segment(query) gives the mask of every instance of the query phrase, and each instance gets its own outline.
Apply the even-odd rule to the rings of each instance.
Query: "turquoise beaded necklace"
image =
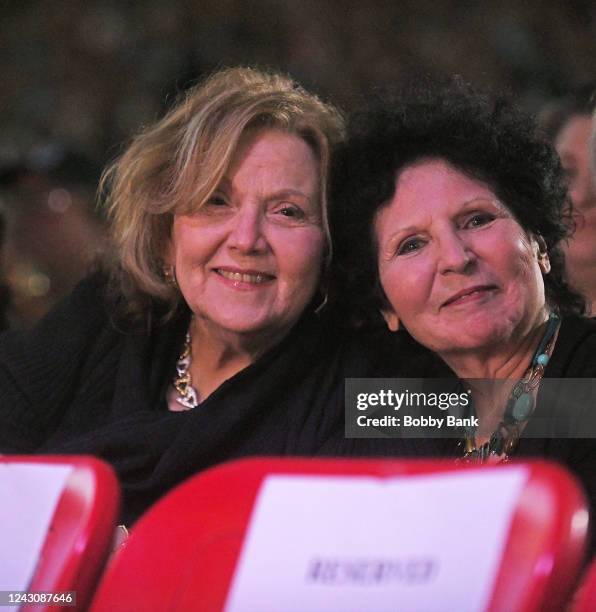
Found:
[[[518,443],[522,427],[531,417],[535,408],[534,392],[544,374],[544,370],[549,361],[549,356],[560,321],[558,316],[551,314],[544,334],[535,352],[530,366],[522,379],[515,384],[510,393],[502,420],[490,439],[479,447],[475,446],[475,428],[466,428],[464,443],[465,449],[463,458],[464,462],[481,463],[487,461],[489,457],[494,456],[506,462]]]

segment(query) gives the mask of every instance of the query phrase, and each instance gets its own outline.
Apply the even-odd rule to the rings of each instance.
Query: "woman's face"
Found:
[[[592,129],[592,118],[588,115],[573,115],[563,126],[556,137],[555,146],[561,159],[561,163],[567,174],[569,183],[569,194],[575,207],[583,212],[590,208],[596,207],[596,195],[591,174],[590,145],[590,140]]]
[[[442,355],[456,352],[496,348],[529,332],[544,317],[545,301],[541,265],[548,271],[548,259],[539,257],[538,242],[530,238],[508,210],[485,184],[471,178],[439,159],[428,159],[407,167],[398,176],[395,193],[390,202],[378,212],[375,221],[380,279],[389,304],[384,314],[390,328],[396,328],[398,319],[420,343]]]
[[[590,139],[593,119],[587,115],[574,115],[563,127],[556,138],[555,145],[563,166],[569,177],[569,193],[576,212],[574,216],[575,230],[570,240],[563,244],[565,254],[567,271],[571,282],[576,288],[587,293],[589,297],[593,298],[595,282],[594,273],[596,262],[596,186],[591,175],[590,152]]]
[[[213,195],[203,206],[191,214],[175,215],[173,225],[168,262],[174,266],[179,287],[200,326],[217,334],[231,334],[248,338],[274,336],[285,333],[297,320],[314,295],[319,281],[326,242],[323,226],[319,187],[319,163],[310,146],[300,137],[272,129],[256,132],[248,132],[241,140],[228,171]]]

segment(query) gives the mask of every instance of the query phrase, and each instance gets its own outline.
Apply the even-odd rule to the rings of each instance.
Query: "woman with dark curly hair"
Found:
[[[427,84],[377,98],[368,109],[353,116],[348,129],[348,140],[338,157],[334,179],[332,230],[336,239],[336,267],[344,297],[359,320],[383,317],[390,331],[405,330],[419,343],[439,356],[472,390],[477,427],[467,427],[456,446],[450,441],[446,448],[469,461],[507,461],[511,455],[541,455],[561,460],[577,471],[592,492],[596,481],[596,457],[593,439],[518,439],[542,407],[538,395],[541,377],[572,378],[592,377],[596,372],[596,324],[583,317],[584,299],[567,285],[561,242],[569,233],[568,202],[563,172],[554,149],[536,133],[532,120],[504,100],[476,92],[456,78],[446,84]]]

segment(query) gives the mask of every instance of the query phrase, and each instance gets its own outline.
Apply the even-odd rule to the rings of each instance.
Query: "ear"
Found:
[[[162,276],[168,286],[178,289],[175,266],[175,254],[171,238],[168,237],[162,251],[163,252],[163,256],[160,261]]]
[[[541,270],[543,274],[548,274],[551,270],[551,265],[548,254],[544,253],[545,254],[541,254],[538,260],[539,265]]]
[[[551,268],[550,260],[548,255],[548,251],[546,243],[544,239],[541,235],[537,235],[532,238],[537,248],[537,260],[542,273],[547,274],[550,272]]]
[[[400,320],[398,316],[392,308],[390,306],[381,309],[381,313],[386,323],[389,330],[393,332],[397,332],[400,327]]]

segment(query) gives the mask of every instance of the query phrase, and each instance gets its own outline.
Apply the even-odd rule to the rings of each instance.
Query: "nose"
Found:
[[[449,231],[442,235],[437,242],[438,248],[438,260],[437,264],[438,270],[441,274],[446,274],[451,272],[460,273],[465,273],[477,258],[465,239],[461,237],[457,231]]]
[[[241,207],[236,213],[231,221],[231,227],[228,239],[228,247],[243,254],[247,254],[260,253],[265,251],[267,247],[267,243],[264,233],[264,220],[259,209],[255,207],[247,205]]]

